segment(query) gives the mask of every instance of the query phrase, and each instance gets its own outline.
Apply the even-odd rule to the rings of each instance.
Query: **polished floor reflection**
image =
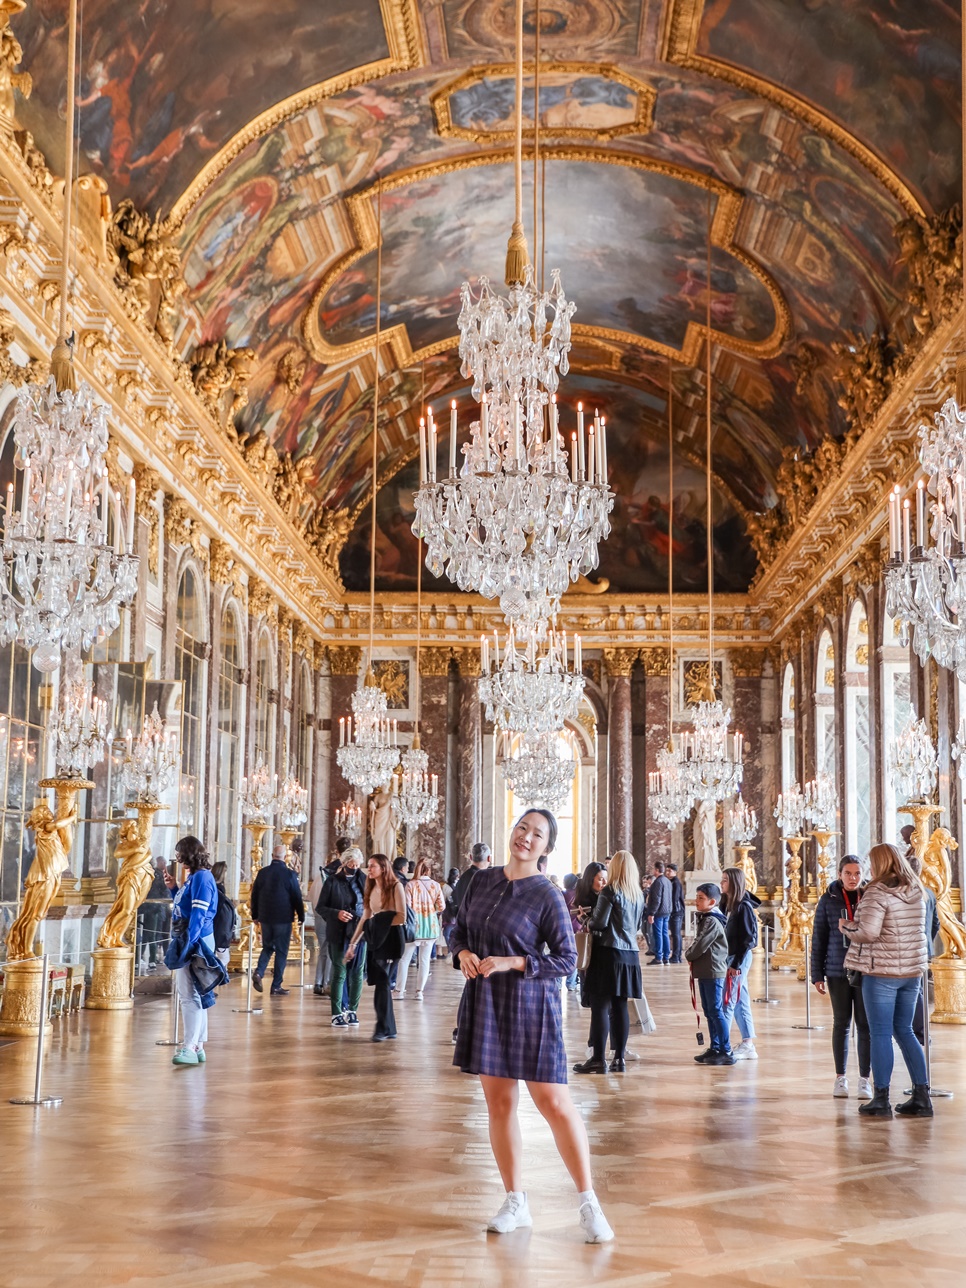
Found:
[[[364,997],[361,1030],[331,1031],[328,1004],[306,993],[265,999],[261,1016],[233,1014],[242,990],[232,983],[213,1014],[207,1066],[178,1070],[155,1040],[167,1034],[169,1011],[166,1001],[141,1002],[133,1014],[85,1013],[68,1019],[51,1042],[44,1089],[64,1098],[57,1110],[13,1107],[6,1098],[32,1091],[34,1044],[20,1041],[0,1049],[0,1139],[1,1281],[5,1288],[233,1285],[396,1285],[402,1288],[558,1288],[571,1285],[796,1285],[962,1285],[966,1271],[961,1239],[966,1217],[966,1029],[934,1029],[933,1081],[957,1094],[938,1103],[934,1121],[859,1122],[854,1101],[832,1101],[829,1030],[804,1033],[804,984],[773,976],[780,1006],[756,1008],[761,1059],[728,1069],[698,1068],[685,967],[656,968],[644,973],[659,1032],[631,1042],[643,1058],[624,1076],[573,1079],[591,1135],[598,1192],[618,1237],[613,1245],[589,1248],[580,1242],[574,1197],[546,1130],[526,1101],[527,1183],[535,1223],[532,1232],[487,1237],[482,1224],[503,1198],[487,1142],[486,1118],[478,1085],[452,1069],[450,1034],[460,981],[447,963],[438,963],[423,1001],[398,1004],[399,1041],[371,1045],[371,993]],[[587,1014],[568,1006],[571,1057],[581,1057]],[[812,1022],[830,1022],[822,1002]]]

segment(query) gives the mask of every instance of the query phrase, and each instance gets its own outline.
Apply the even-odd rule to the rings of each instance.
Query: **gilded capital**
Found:
[[[634,664],[640,654],[640,649],[604,649],[603,653],[606,669],[609,676],[616,677],[629,677]]]
[[[869,586],[876,585],[881,579],[883,562],[881,544],[875,540],[864,544],[850,566],[850,571],[855,582]]]
[[[305,623],[300,620],[295,623],[293,637],[293,650],[312,662],[314,656],[314,641]]]
[[[458,665],[461,677],[479,677],[482,672],[482,664],[479,648],[453,650],[453,655]]]
[[[668,677],[670,673],[670,649],[660,646],[649,646],[641,649],[640,656],[645,676],[652,677]]]
[[[762,676],[767,657],[766,650],[745,647],[729,651],[728,656],[731,667],[732,673],[736,679],[758,678]]]
[[[331,645],[326,645],[331,674],[347,676],[357,676],[361,666],[362,650],[359,646]]]
[[[278,611],[277,602],[267,585],[257,578],[251,577],[248,582],[249,600],[249,618],[267,617],[274,620]]]
[[[424,676],[434,676],[439,677],[448,675],[451,659],[451,651],[447,648],[435,647],[437,648],[422,648],[420,654],[420,674]]]
[[[161,487],[161,480],[157,471],[142,462],[136,462],[133,469],[133,475],[136,487],[136,512],[138,516],[150,522],[156,522],[157,518],[156,496]]]
[[[231,580],[231,570],[234,563],[234,554],[230,546],[225,542],[216,538],[211,538],[209,545],[209,563],[211,579],[216,584],[228,584]]]

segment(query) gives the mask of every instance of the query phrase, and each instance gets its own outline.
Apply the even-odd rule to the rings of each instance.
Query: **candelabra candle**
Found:
[[[805,816],[805,799],[799,784],[794,784],[791,788],[779,795],[774,815],[784,836],[800,836]]]
[[[354,839],[360,835],[362,822],[362,809],[353,802],[346,801],[336,810],[334,820],[335,831],[337,836],[349,839]]]
[[[307,820],[308,790],[301,787],[296,777],[289,775],[284,780],[278,793],[276,805],[280,827],[290,831],[302,826]]]
[[[127,753],[121,768],[121,780],[126,789],[133,794],[136,803],[158,805],[163,794],[173,783],[180,761],[175,735],[167,730],[155,702],[151,715],[145,718],[140,736],[135,741],[129,729],[126,737]]]
[[[834,781],[830,775],[823,773],[805,784],[803,816],[816,829],[828,830],[834,828],[837,814],[837,801]]]
[[[107,743],[111,736],[108,707],[106,701],[93,696],[91,683],[83,679],[83,667],[78,659],[70,659],[65,667],[65,674],[61,684],[58,706],[51,728],[55,759],[58,775],[84,778],[91,767],[103,761]]]
[[[758,818],[755,810],[751,809],[739,794],[730,811],[729,819],[733,843],[740,845],[746,845],[752,843],[758,832]]]

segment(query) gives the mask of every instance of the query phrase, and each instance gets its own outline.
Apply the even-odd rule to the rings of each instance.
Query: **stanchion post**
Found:
[[[43,1066],[47,1017],[49,978],[49,956],[45,953],[42,959],[42,975],[40,1008],[34,1093],[33,1097],[20,1097],[11,1099],[10,1104],[54,1107],[62,1104],[62,1097],[41,1096],[42,1070]]]
[[[758,1004],[775,1005],[779,1004],[779,999],[771,999],[769,993],[771,948],[773,947],[773,928],[763,923],[762,928],[764,937],[765,963],[765,989],[764,996],[753,999],[754,1003]]]
[[[954,1093],[948,1090],[932,1088],[931,1081],[930,1036],[929,1027],[929,970],[927,965],[923,973],[922,983],[923,997],[923,1024],[924,1050],[926,1070],[926,1077],[930,1098],[954,1098]],[[904,1094],[911,1095],[913,1089],[907,1088]]]
[[[800,1030],[823,1031],[825,1026],[811,1024],[811,987],[809,966],[810,962],[810,934],[806,931],[803,936],[804,946],[804,955],[806,967],[806,1018],[804,1026],[800,1024],[791,1026]]]
[[[252,1007],[252,983],[255,924],[251,924],[249,929],[248,962],[248,978],[245,1008],[233,1008],[234,1013],[251,1014],[262,1014],[262,1007]]]
[[[174,972],[171,972],[171,992],[173,1017],[172,1030],[172,1035],[171,1039],[156,1040],[155,1044],[162,1047],[179,1046],[179,1035],[178,1037],[180,1014],[180,1008]]]

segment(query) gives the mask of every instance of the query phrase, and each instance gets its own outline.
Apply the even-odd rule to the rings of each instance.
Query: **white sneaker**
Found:
[[[394,1001],[404,1000],[406,996],[405,992],[401,992],[396,991],[392,995]]]
[[[528,1205],[526,1192],[508,1192],[503,1204],[498,1212],[488,1223],[486,1229],[491,1232],[500,1233],[508,1233],[518,1228],[529,1227],[533,1224]]]
[[[614,1240],[614,1233],[606,1219],[598,1202],[594,1199],[583,1202],[579,1210],[579,1222],[585,1236],[585,1242],[589,1244],[599,1244]]]
[[[843,1075],[836,1077],[832,1093],[834,1098],[848,1098],[849,1094],[849,1085],[847,1077]]]
[[[733,1054],[736,1060],[757,1060],[759,1057],[753,1040],[744,1040],[733,1050]]]
[[[872,1100],[874,1097],[874,1089],[871,1079],[860,1077],[858,1084],[857,1098],[861,1100]]]
[[[420,990],[415,993],[415,1000],[423,1000],[423,992]]]

